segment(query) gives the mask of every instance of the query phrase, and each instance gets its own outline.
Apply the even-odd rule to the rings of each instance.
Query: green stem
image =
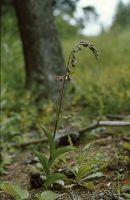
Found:
[[[55,137],[58,125],[60,114],[63,100],[65,88],[66,80],[68,72],[68,68],[67,66],[65,73],[62,86],[61,91],[60,98],[59,96],[59,101],[58,106],[59,104],[56,118],[54,130],[54,135],[53,135],[55,139]]]
[[[62,86],[60,95],[58,105],[58,109],[57,113],[56,118],[54,129],[54,132],[53,137],[55,138],[56,133],[58,125],[60,114],[63,101],[64,94],[66,81],[67,80],[67,76],[69,73],[70,72],[69,67],[72,54],[73,50],[70,52],[70,53],[67,64],[65,71],[65,73]]]

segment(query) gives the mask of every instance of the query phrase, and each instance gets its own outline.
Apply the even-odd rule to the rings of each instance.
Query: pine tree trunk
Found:
[[[58,35],[54,21],[52,6],[51,0],[14,0],[14,3],[17,16],[23,46],[23,50],[25,61],[26,82],[26,86],[30,89],[34,87],[38,90],[42,90],[45,96],[51,96],[58,93],[59,89],[58,90],[58,85],[55,79],[55,75],[60,75],[64,73],[64,61],[62,51],[59,40]]]

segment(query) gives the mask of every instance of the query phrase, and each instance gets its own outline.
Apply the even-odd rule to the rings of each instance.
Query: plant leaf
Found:
[[[55,173],[55,174],[50,175],[47,179],[44,184],[47,189],[51,184],[55,183],[57,180],[63,180],[61,179],[65,178],[65,175],[59,173]]]
[[[88,175],[91,169],[91,166],[87,164],[83,164],[85,163],[81,164],[79,168],[78,169],[77,174],[76,172],[76,177],[77,181],[80,181],[84,176]]]
[[[73,147],[73,143],[71,138],[69,134],[68,136],[68,141],[71,147],[72,145]]]
[[[4,183],[0,185],[1,190],[2,190],[6,193],[13,197],[17,200],[18,199],[23,200],[29,197],[29,192],[27,190],[23,189],[22,189],[17,185],[15,185],[11,183]]]
[[[103,177],[105,175],[101,172],[98,172],[91,174],[84,178],[83,180],[93,179]]]
[[[91,191],[94,191],[95,187],[94,183],[91,181],[89,182],[83,182],[81,185]]]
[[[128,199],[130,199],[130,194],[126,193],[122,193],[124,194],[122,195]]]
[[[50,149],[50,155],[52,155],[55,150],[55,140],[50,130],[45,127],[42,125],[41,126],[41,127],[43,130],[45,134],[48,139],[48,141]]]
[[[55,200],[58,196],[58,194],[51,191],[46,191],[41,193],[41,197],[42,197],[46,200]]]
[[[43,168],[45,172],[47,178],[50,174],[50,171],[48,163],[48,160],[45,155],[39,152],[35,151],[34,152],[38,158],[43,167]]]
[[[50,160],[49,161],[49,166],[51,166],[55,160],[56,159],[63,154],[73,150],[75,150],[75,148],[71,146],[68,146],[64,147],[60,147],[55,150]]]
[[[58,194],[48,190],[48,191],[43,192],[38,196],[38,200],[55,200],[58,196]]]
[[[124,143],[123,144],[123,148],[129,151],[130,151],[130,143],[126,142]]]

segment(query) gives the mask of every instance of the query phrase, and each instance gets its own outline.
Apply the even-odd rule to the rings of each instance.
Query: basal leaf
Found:
[[[39,198],[39,200],[53,200],[57,199],[58,195],[58,194],[51,191],[44,191],[46,192],[42,192]]]
[[[4,183],[0,185],[1,190],[2,190],[6,193],[13,197],[17,200],[23,200],[29,197],[29,192],[27,190],[23,189],[22,189],[17,185],[15,185],[11,183]]]
[[[39,152],[35,151],[34,152],[38,158],[43,167],[44,170],[47,177],[49,176],[50,172],[48,162],[48,160],[45,155]]]
[[[123,144],[123,148],[129,151],[130,151],[130,143],[126,142],[124,143]]]
[[[84,177],[89,174],[90,170],[91,170],[91,166],[87,164],[81,164],[79,168],[78,169],[77,174],[76,172],[76,177],[77,181],[79,181]]]
[[[101,172],[98,172],[91,174],[86,177],[85,176],[85,180],[89,179],[93,179],[103,177],[105,175]]]
[[[83,182],[81,185],[91,191],[94,191],[95,187],[95,186],[93,181],[88,181],[90,182]]]
[[[45,128],[42,124],[41,127],[43,130],[45,134],[48,139],[48,141],[50,149],[50,154],[52,155],[55,150],[55,140],[50,130],[49,131],[46,127]]]
[[[55,174],[50,175],[47,179],[44,184],[47,189],[51,184],[52,184],[59,180],[61,180],[66,177],[64,175],[59,173],[55,173]]]
[[[71,146],[68,146],[64,147],[60,147],[55,150],[50,160],[49,161],[49,166],[51,166],[55,160],[56,159],[63,154],[73,150],[75,150],[75,148]]]

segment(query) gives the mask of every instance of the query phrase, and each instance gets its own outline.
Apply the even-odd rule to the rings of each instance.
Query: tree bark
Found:
[[[18,20],[18,23],[22,41],[23,46],[23,50],[25,61],[26,83],[26,85],[29,89],[34,87],[38,90],[42,91],[45,96],[51,96],[58,93],[59,87],[55,79],[55,75],[62,75],[64,72],[64,62],[61,45],[59,40],[58,35],[54,21],[52,5],[52,0],[14,0],[14,4]]]

